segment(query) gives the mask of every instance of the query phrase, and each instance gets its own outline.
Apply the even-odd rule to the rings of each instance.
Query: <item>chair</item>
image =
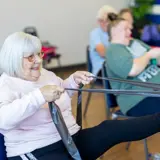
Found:
[[[88,73],[89,72],[93,73],[92,72],[92,65],[90,57],[89,46],[87,46],[86,51],[87,66]],[[88,92],[88,95],[85,106],[84,112],[83,115],[85,119],[88,110],[88,106],[92,95],[91,91],[89,94]],[[98,86],[102,85],[101,86],[103,85],[101,84],[96,81],[95,81],[91,83],[90,89],[92,89],[96,86],[94,85],[100,85]]]
[[[4,142],[4,138],[2,134],[0,134],[0,160],[6,160],[7,159],[6,154],[6,152]]]
[[[30,34],[34,36],[39,37],[37,31],[37,29],[35,27],[31,26],[24,28],[24,32]]]
[[[112,94],[105,94],[105,100],[107,111],[107,118],[109,119],[111,116],[114,121],[114,119],[123,118],[135,118],[133,117],[127,116],[122,113],[120,109],[115,111],[112,109],[118,106],[117,105],[116,96]],[[147,139],[145,139],[143,140],[144,144],[145,158],[147,160],[149,160],[149,153],[147,145]],[[103,85],[105,89],[111,89],[111,87],[109,81],[103,80]],[[104,62],[102,69],[102,75],[103,77],[107,77],[107,72],[106,67]],[[126,147],[126,150],[128,150],[130,145],[130,142],[129,142]],[[115,106],[112,104],[116,104]]]

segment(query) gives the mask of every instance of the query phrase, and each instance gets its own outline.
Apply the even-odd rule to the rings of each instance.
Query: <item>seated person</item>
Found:
[[[109,39],[107,31],[107,26],[109,22],[108,21],[107,17],[108,13],[116,13],[115,9],[110,6],[106,5],[102,7],[101,7],[98,12],[97,17],[97,21],[99,25],[99,27],[92,30],[92,32],[90,34],[90,42],[89,46],[90,52],[90,57],[92,65],[92,73],[95,75],[101,75],[100,71],[102,67],[102,65],[105,59],[105,55],[107,48],[107,47],[109,44]]]
[[[118,78],[133,80],[144,82],[160,83],[160,69],[154,64],[152,64],[152,59],[156,59],[159,64],[160,53],[160,49],[156,48],[150,49],[145,45],[142,46],[147,48],[145,50],[141,49],[139,54],[139,49],[136,50],[135,47],[132,47],[132,41],[130,41],[131,28],[129,22],[123,19],[116,16],[108,16],[112,21],[108,27],[110,39],[111,39],[111,43],[108,47],[106,57],[106,66],[107,72],[109,77],[113,77]],[[117,101],[123,113],[132,116],[141,116],[148,115],[156,113],[160,111],[160,107],[158,105],[160,102],[160,98],[148,97],[139,96],[135,96],[119,95],[117,97]],[[138,90],[150,90],[147,88],[139,87],[129,84],[125,83],[111,82],[111,87],[114,89]]]
[[[91,128],[80,130],[80,126],[77,125],[71,111],[71,98],[73,94],[73,91],[65,91],[65,87],[78,88],[80,83],[87,84],[93,79],[88,77],[93,74],[83,71],[78,71],[74,73],[67,79],[63,80],[55,75],[54,73],[41,68],[42,58],[43,54],[41,52],[41,42],[37,37],[21,32],[17,32],[7,37],[0,51],[0,66],[1,70],[0,85],[0,131],[4,136],[8,160],[27,160],[29,156],[35,157],[38,160],[71,160],[71,158],[65,147],[57,130],[52,120],[49,109],[46,104],[54,101],[59,106],[68,129],[78,149],[83,160],[95,160],[105,152],[115,145],[122,142],[143,139],[151,135],[160,131],[160,113],[154,115],[128,120],[120,120],[110,121],[106,120],[98,125]]]

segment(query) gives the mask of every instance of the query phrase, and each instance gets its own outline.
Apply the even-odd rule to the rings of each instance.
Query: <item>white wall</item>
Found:
[[[29,25],[33,25],[37,27],[41,40],[47,40],[54,44],[55,44],[59,47],[58,51],[62,54],[62,65],[67,65],[79,63],[82,63],[86,61],[86,56],[85,49],[88,42],[88,38],[90,30],[96,26],[96,21],[95,17],[98,10],[102,5],[107,4],[111,5],[117,9],[120,9],[127,6],[129,0],[1,0],[0,11],[0,21],[1,19],[0,28],[0,44],[1,46],[4,40],[7,35],[13,32],[22,30],[25,27]]]

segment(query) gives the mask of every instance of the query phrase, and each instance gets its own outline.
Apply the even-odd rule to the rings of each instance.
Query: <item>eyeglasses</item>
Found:
[[[33,54],[27,57],[23,57],[26,58],[27,58],[29,62],[34,62],[36,58],[36,56],[37,56],[42,59],[44,55],[44,52],[40,52],[37,54]]]

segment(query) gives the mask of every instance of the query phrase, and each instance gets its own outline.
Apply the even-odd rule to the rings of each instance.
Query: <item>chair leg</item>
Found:
[[[106,117],[107,115],[107,120],[109,120],[111,115],[110,110],[110,109],[107,105],[106,108],[106,113],[107,111],[106,115],[107,113]]]
[[[147,139],[142,140],[144,141],[144,148],[145,156],[145,160],[149,160],[149,155],[147,143]],[[128,142],[126,146],[126,150],[128,150],[131,144],[131,142]]]
[[[42,62],[43,68],[45,68],[47,63],[46,64],[46,60],[43,60]]]
[[[128,142],[126,146],[126,150],[128,151],[131,144],[131,142]]]
[[[89,104],[91,97],[92,93],[90,92],[88,95],[85,107],[84,111],[84,115],[83,115],[85,119],[87,113]]]
[[[57,59],[58,65],[60,68],[61,66],[60,58]]]
[[[86,116],[86,112],[87,114],[89,104],[91,97],[92,93],[90,92],[89,92],[86,102],[84,110],[84,114],[83,115],[85,119]],[[95,88],[94,87],[94,83],[91,84],[91,89]]]
[[[144,141],[144,146],[145,158],[147,160],[149,160],[149,153],[147,143],[147,139],[142,140]]]

